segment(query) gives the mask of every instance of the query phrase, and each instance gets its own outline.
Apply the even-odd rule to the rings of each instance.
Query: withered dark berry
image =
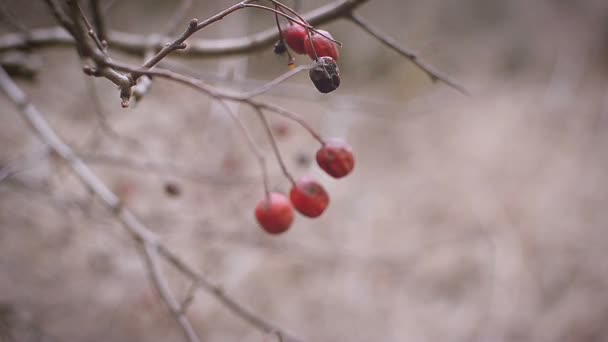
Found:
[[[280,55],[284,54],[287,50],[287,49],[283,41],[280,40],[275,43],[274,48],[273,50],[275,54]]]
[[[337,64],[333,58],[325,56],[326,57],[321,57],[315,61],[316,65],[309,71],[309,77],[317,89],[322,93],[329,93],[337,89],[340,84],[340,73]]]

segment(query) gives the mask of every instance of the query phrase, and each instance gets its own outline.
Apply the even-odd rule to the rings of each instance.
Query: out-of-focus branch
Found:
[[[25,121],[45,144],[70,167],[86,188],[96,195],[111,211],[135,240],[141,243],[147,253],[157,254],[162,257],[178,270],[216,298],[236,315],[261,331],[268,333],[279,330],[286,340],[295,342],[301,340],[287,333],[272,323],[267,321],[224,293],[220,286],[215,285],[196,271],[160,242],[158,236],[149,230],[134,213],[124,206],[119,199],[59,137],[49,125],[43,116],[4,70],[0,67],[0,88],[17,107]],[[161,291],[167,290],[166,284],[159,282],[159,277],[164,281],[161,274],[150,268],[151,275],[157,288]],[[186,335],[190,341],[197,341],[196,339],[192,339],[184,323],[188,319],[180,312],[175,317],[183,328]],[[176,304],[162,294],[170,309],[174,311]],[[149,266],[154,266],[148,260]]]
[[[348,18],[354,23],[375,38],[388,47],[392,49],[404,57],[408,59],[428,75],[432,81],[440,81],[466,95],[469,95],[469,91],[462,85],[441,72],[431,65],[421,59],[417,53],[401,45],[393,38],[386,34],[359,15],[351,12]]]
[[[0,64],[9,74],[14,75],[23,76],[27,78],[32,78],[42,69],[43,65],[42,58],[38,55],[20,51],[11,51],[1,54],[0,55]]]
[[[175,318],[182,328],[189,342],[200,342],[200,340],[192,325],[186,316],[181,306],[175,297],[169,286],[168,282],[161,269],[158,259],[159,255],[157,250],[154,245],[144,241],[143,246],[145,258],[147,265],[147,269],[153,284]]]
[[[246,54],[272,46],[279,36],[278,31],[274,27],[254,34],[242,37],[222,39],[190,39],[186,49],[177,51],[178,54],[200,57],[214,57],[227,55]],[[8,50],[30,46],[37,47],[64,45],[74,45],[74,40],[70,34],[60,27],[52,27],[50,28],[32,29],[27,37],[19,33],[11,33],[0,36],[0,51]],[[322,25],[340,18],[347,18],[349,13],[369,0],[339,0],[318,8],[301,16],[310,24],[315,26]],[[110,30],[106,39],[110,47],[115,50],[142,56],[149,47],[147,36]],[[154,49],[159,50],[173,40],[168,37],[163,37],[154,44]]]

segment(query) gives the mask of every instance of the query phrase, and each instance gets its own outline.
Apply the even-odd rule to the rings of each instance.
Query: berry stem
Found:
[[[262,177],[265,195],[267,200],[270,201],[270,196],[269,181],[268,172],[265,159],[246,126],[240,118],[228,104],[223,100],[219,100],[220,103],[230,115],[233,120],[246,138],[248,146],[257,159],[262,175]]]
[[[284,9],[291,13],[303,22],[306,23],[308,23],[296,10],[289,7],[276,0],[267,0],[269,1],[275,5],[275,9],[277,9],[284,13],[283,10]]]
[[[321,32],[320,32],[311,25],[306,22],[301,21],[289,15],[275,9],[266,6],[247,3],[242,4],[243,8],[255,8],[264,10],[272,12],[284,17],[293,22],[309,30],[311,30],[332,41],[342,47],[342,43],[327,35]]]
[[[281,44],[285,45],[285,43],[284,39],[279,20],[279,17],[277,13],[275,11],[275,20],[277,28],[279,35],[279,40],[281,43]],[[286,51],[288,59],[288,65],[294,61],[294,59],[291,54],[288,48]],[[275,9],[279,8],[277,7],[279,6],[275,5]]]
[[[312,35],[310,31],[311,30],[307,30],[308,40],[309,38],[309,43],[313,51],[315,57],[315,61],[316,61],[320,58],[319,57],[314,46],[312,39]],[[325,67],[324,68],[324,70],[326,71],[327,75],[328,73]]]
[[[295,185],[295,180],[289,172],[286,166],[282,157],[274,136],[271,129],[267,119],[264,114],[262,110],[258,107],[254,107],[255,111],[263,125],[271,143],[274,152],[278,162],[285,177],[290,181],[292,185]]]
[[[312,137],[320,143],[324,145],[324,139],[302,118],[296,114],[284,108],[275,105],[271,105],[264,103],[256,102],[258,103],[250,103],[250,104],[254,109],[259,110],[265,109],[270,111],[274,113],[287,118],[297,123],[311,134]]]

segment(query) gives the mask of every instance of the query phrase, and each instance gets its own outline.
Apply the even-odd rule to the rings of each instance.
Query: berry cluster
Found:
[[[319,182],[309,177],[303,177],[296,181],[292,181],[292,186],[289,196],[276,192],[268,193],[266,197],[259,202],[255,209],[255,215],[259,224],[268,234],[279,234],[288,230],[294,219],[294,208],[304,216],[312,218],[319,217],[328,207],[330,199],[326,190]],[[317,151],[316,156],[317,163],[321,169],[334,178],[341,178],[351,173],[354,167],[354,158],[351,146],[340,139],[331,139],[324,142],[321,148]]]
[[[336,62],[339,57],[339,52],[338,47],[330,33],[323,30],[310,30],[298,24],[291,23],[288,27],[282,30],[281,34],[285,42],[290,49],[297,54],[307,54],[317,65],[309,71],[310,78],[317,89],[323,93],[328,93],[337,89],[340,84],[340,76],[338,67]],[[275,52],[281,54],[287,50],[280,40],[275,47]]]

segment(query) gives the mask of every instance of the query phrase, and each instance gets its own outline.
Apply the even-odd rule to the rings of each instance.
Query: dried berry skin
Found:
[[[329,93],[333,91],[339,87],[340,83],[340,72],[338,67],[334,59],[330,57],[320,57],[316,62],[316,66],[309,70],[309,76],[311,80],[319,92],[323,93]]]
[[[337,44],[331,40],[315,32],[311,32],[310,38],[307,34],[303,43],[305,50],[306,54],[314,61],[317,57],[330,57],[337,61],[339,58],[339,52]],[[333,37],[329,32],[322,30],[317,30],[320,32],[329,37]]]
[[[284,54],[287,50],[287,49],[283,41],[278,40],[275,44],[273,50],[275,54],[280,55]]]
[[[341,139],[328,139],[325,143],[316,153],[316,157],[317,163],[321,169],[323,169],[326,173],[335,178],[341,178],[349,174],[353,170],[355,162],[351,146]]]
[[[262,199],[255,208],[255,215],[258,222],[267,233],[275,235],[283,233],[289,229],[294,219],[294,214],[292,205],[287,197],[280,193],[273,193],[275,192],[269,194],[269,198]]]
[[[303,177],[295,183],[290,192],[290,200],[296,210],[305,216],[313,218],[320,216],[325,210],[329,204],[329,196],[325,189],[318,182],[311,178],[307,177]]]
[[[304,46],[304,41],[307,36],[307,31],[304,27],[294,24],[289,26],[282,31],[283,36],[286,43],[295,53],[300,54],[305,54],[306,50]]]

